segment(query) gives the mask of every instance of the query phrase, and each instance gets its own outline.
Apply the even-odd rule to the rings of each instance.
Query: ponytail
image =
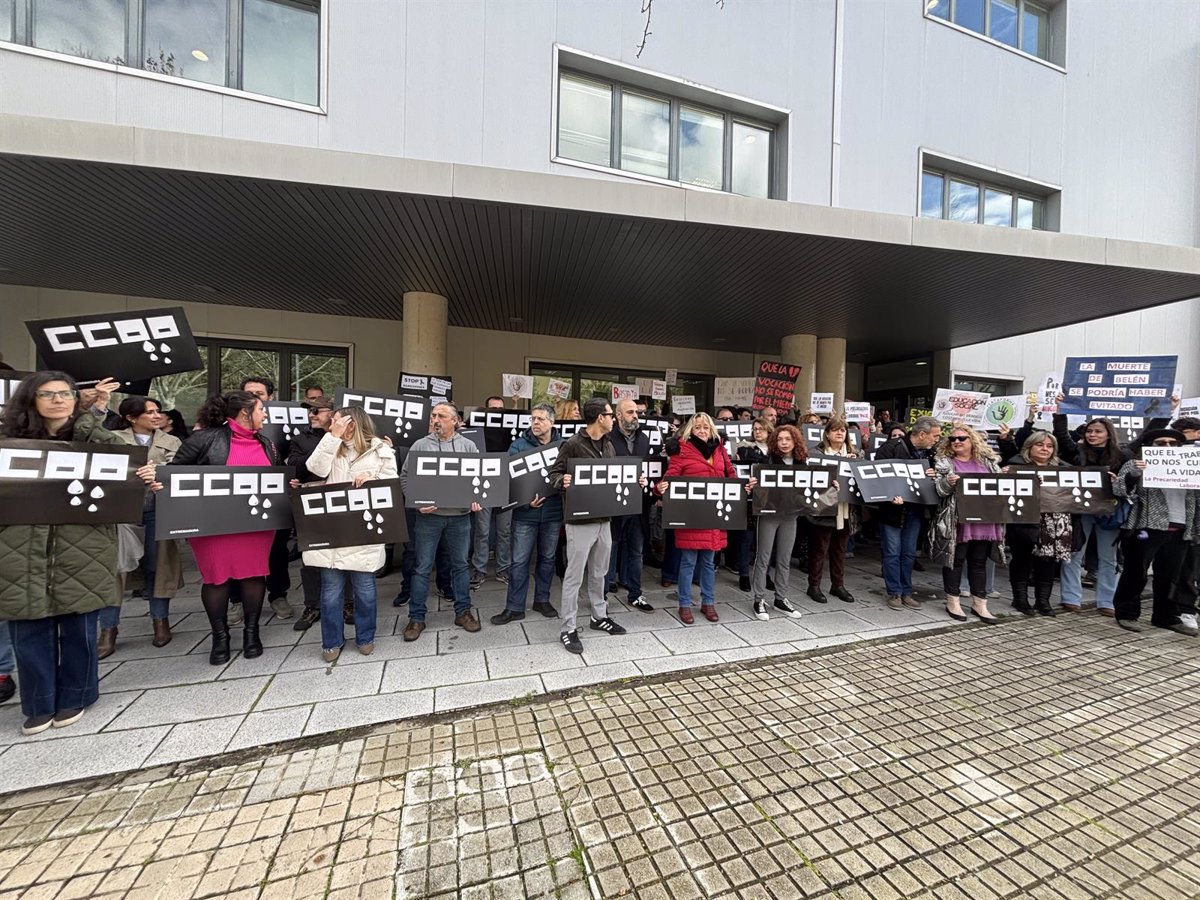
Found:
[[[258,397],[245,391],[230,391],[223,395],[214,395],[208,398],[197,414],[197,423],[202,428],[217,427],[236,417],[242,410],[253,410],[259,402]]]

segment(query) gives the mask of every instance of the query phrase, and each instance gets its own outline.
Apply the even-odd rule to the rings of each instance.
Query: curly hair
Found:
[[[945,432],[936,450],[936,457],[949,458],[953,456],[950,439],[955,432],[962,431],[967,433],[972,451],[971,455],[972,459],[979,461],[998,459],[997,455],[986,442],[982,434],[972,427],[964,424],[955,424]]]
[[[784,424],[773,430],[768,437],[768,451],[773,456],[783,457],[783,454],[779,451],[778,442],[780,435],[786,434],[791,437],[793,444],[791,455],[794,461],[802,463],[808,459],[807,445],[798,428],[794,425]]]

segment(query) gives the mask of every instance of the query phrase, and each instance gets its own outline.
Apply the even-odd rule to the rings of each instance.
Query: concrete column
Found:
[[[448,301],[446,297],[437,294],[421,292],[406,292],[403,296],[403,315],[401,361],[403,371],[426,375],[447,375],[447,353]]]
[[[815,389],[817,361],[817,339],[814,334],[802,334],[784,336],[781,341],[781,362],[788,364],[801,366],[801,372],[796,382],[795,407],[802,411],[809,407],[811,394]]]
[[[834,396],[834,409],[840,413],[845,401],[846,351],[846,342],[844,338],[821,338],[817,341],[816,354],[816,392],[832,392]]]

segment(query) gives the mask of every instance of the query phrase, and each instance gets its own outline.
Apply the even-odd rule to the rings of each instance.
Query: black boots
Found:
[[[1048,617],[1056,617],[1056,612],[1050,603],[1053,590],[1053,581],[1052,578],[1049,582],[1035,581],[1034,585],[1035,595],[1035,608],[1038,615]]]
[[[1029,604],[1028,587],[1028,583],[1013,581],[1011,585],[1013,593],[1013,608],[1027,617],[1032,617],[1034,614],[1034,608]]]
[[[243,657],[248,659],[260,657],[264,651],[259,634],[259,614],[252,614],[247,608],[243,630]]]
[[[219,665],[230,662],[230,635],[226,618],[222,616],[219,620],[210,618],[210,623],[212,630],[212,646],[209,659],[211,665]]]

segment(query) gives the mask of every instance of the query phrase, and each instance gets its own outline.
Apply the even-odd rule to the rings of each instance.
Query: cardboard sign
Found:
[[[855,402],[847,401],[844,405],[844,414],[847,421],[854,422],[871,422],[872,420],[870,404],[866,402]]]
[[[1114,415],[1134,415],[1146,417],[1169,416],[1171,407],[1171,395],[1174,388],[1178,356],[1128,356],[1124,357],[1072,357],[1067,359],[1061,389],[1065,399],[1058,406],[1059,413],[1097,416]]]
[[[696,411],[695,395],[675,395],[672,399],[671,404],[673,413],[680,415],[693,415]]]
[[[261,431],[262,435],[277,446],[281,446],[292,439],[300,430],[308,426],[309,422],[308,410],[297,403],[279,402],[269,402],[264,404],[266,415]]]
[[[1040,513],[1040,488],[1037,476],[1030,474],[961,474],[956,484],[958,522],[995,523],[1027,523],[1038,524]]]
[[[399,395],[405,395],[430,398],[431,403],[448,402],[452,399],[452,379],[448,376],[425,375],[402,372],[398,384],[398,391]]]
[[[1112,489],[1112,481],[1106,466],[1080,468],[1028,466],[1014,467],[1009,472],[1019,474],[1032,474],[1038,477],[1040,484],[1039,500],[1041,513],[1077,513],[1099,515],[1109,515],[1117,505]]]
[[[156,536],[158,540],[213,535],[246,533],[289,528],[293,525],[291,506],[287,494],[288,484],[294,473],[293,468],[281,467],[224,466],[171,466],[159,468],[158,479],[164,486],[156,497]]]
[[[726,406],[737,408],[750,408],[753,402],[756,379],[752,377],[740,378],[716,377],[714,381],[714,403],[715,407]]]
[[[833,466],[769,465],[756,463],[752,468],[753,477],[758,481],[752,492],[753,510],[757,515],[829,515],[836,508],[838,501],[838,489],[833,485],[837,478],[837,468]]]
[[[753,409],[763,409],[767,407],[773,407],[778,411],[793,409],[795,394],[795,382],[802,370],[800,366],[776,362],[764,361],[760,363],[755,382],[752,403]]]
[[[663,380],[653,380],[651,384],[650,396],[652,400],[663,401],[667,400],[667,393],[668,383]]]
[[[832,415],[834,410],[834,394],[830,392],[812,392],[810,399],[810,408],[812,412],[821,415]]]
[[[335,402],[335,408],[354,406],[362,407],[372,419],[377,435],[382,438],[389,437],[395,447],[409,447],[417,440],[428,434],[432,403],[428,397],[375,393],[346,388],[338,391]]]
[[[0,373],[0,410],[5,405],[16,390],[23,379],[33,373],[2,370]]]
[[[91,385],[106,377],[118,378],[126,387],[132,382],[162,375],[193,371],[204,367],[183,308],[176,307],[139,311],[128,311],[29,321],[26,325],[37,348],[48,369],[63,371],[73,376],[80,385]]]
[[[546,392],[548,396],[560,399],[569,399],[572,391],[572,382],[556,379],[549,379],[546,388]]]
[[[719,423],[718,428],[719,433],[723,433],[725,438],[725,448],[731,460],[736,460],[736,446],[739,442],[752,440],[753,422],[734,421],[730,422]]]
[[[745,529],[747,522],[747,511],[745,481],[735,478],[688,477],[676,476],[668,480],[667,489],[662,498],[662,524],[665,529],[708,529],[731,530]]]
[[[291,495],[291,503],[298,547],[302,551],[391,543],[406,543],[408,538],[400,480],[396,478],[371,481],[356,489],[351,482],[300,488]]]
[[[1178,447],[1143,447],[1142,456],[1147,465],[1142,473],[1142,486],[1150,488],[1200,489],[1200,445],[1186,445]]]
[[[637,384],[613,384],[611,392],[611,401],[614,405],[620,401],[627,399],[636,401],[640,396]]]
[[[888,439],[887,434],[883,433],[873,433],[869,435],[868,441],[867,456],[873,458],[876,452]]]
[[[934,480],[926,475],[925,463],[920,460],[890,459],[877,461],[852,461],[851,466],[859,492],[866,503],[890,503],[894,497],[900,496],[905,502],[928,505],[936,505],[941,501],[936,491]]]
[[[654,379],[647,377],[637,377],[635,381],[639,397],[646,397],[650,396],[653,390]]]
[[[1042,378],[1036,391],[1032,392],[1032,398],[1036,400],[1038,417],[1048,416],[1053,414],[1058,409],[1057,396],[1062,387],[1063,375],[1058,372],[1048,372]]]
[[[527,399],[532,399],[533,391],[533,380],[532,376],[521,374],[507,374],[502,374],[502,395],[507,398],[516,397]]]
[[[549,469],[557,459],[563,440],[559,440],[507,457],[507,463],[509,482],[509,503],[515,505],[527,505],[536,497],[545,497],[557,492],[550,485]]]
[[[471,453],[410,450],[407,460],[406,488],[405,503],[411,507],[469,508],[474,502],[484,508],[501,507],[509,504],[509,483],[506,453]]]
[[[830,465],[836,467],[839,490],[838,503],[864,504],[863,497],[859,489],[852,465],[853,459],[849,457],[819,454],[810,451],[807,462],[810,465]]]
[[[0,439],[0,525],[32,525],[141,523],[146,484],[134,473],[147,462],[148,448],[106,444],[18,439]]]
[[[919,417],[932,416],[932,408],[914,407],[909,407],[907,411],[907,421],[910,428],[916,421]]]
[[[991,398],[987,393],[948,389],[937,389],[931,415],[940,421],[965,424],[984,429],[986,408]]]
[[[575,519],[623,516],[641,513],[644,495],[640,486],[642,460],[626,458],[611,459],[587,459],[573,458],[567,461],[567,473],[571,475],[571,483],[564,494],[564,520],[569,522]]]
[[[673,386],[677,383],[678,373],[676,369],[665,369],[665,381],[668,386]]]
[[[1006,395],[991,397],[985,407],[984,418],[984,427],[995,429],[1002,425],[1007,426],[1015,430],[1024,422],[1027,415],[1027,399],[1025,395]]]
[[[1189,417],[1196,418],[1200,418],[1200,397],[1195,398],[1190,398],[1182,399],[1180,403],[1176,414],[1177,418]]]
[[[641,473],[646,479],[646,484],[644,490],[648,497],[654,494],[655,486],[665,477],[667,462],[662,456],[648,456],[642,459]]]

